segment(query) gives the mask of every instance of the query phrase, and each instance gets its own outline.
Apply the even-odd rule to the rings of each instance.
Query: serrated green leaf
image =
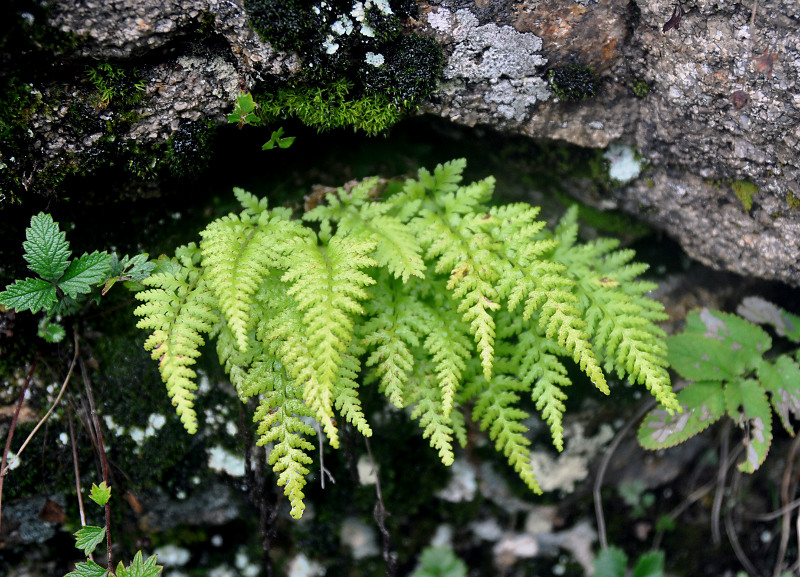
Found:
[[[654,551],[641,556],[634,570],[632,577],[663,577],[664,557],[663,551]]]
[[[104,282],[111,265],[111,257],[108,253],[96,251],[90,254],[85,254],[71,263],[58,282],[58,287],[67,294],[74,299],[80,294],[84,294],[90,292],[94,285]]]
[[[57,293],[56,288],[53,284],[42,279],[32,278],[16,281],[13,285],[9,285],[4,292],[0,293],[0,301],[5,307],[16,310],[18,312],[29,310],[34,314],[41,310],[50,310],[55,304],[57,300]]]
[[[595,559],[594,564],[594,577],[625,577],[627,565],[627,556],[621,549],[614,547],[609,547],[608,549],[600,552]]]
[[[52,343],[57,343],[62,341],[66,335],[64,327],[58,323],[52,322],[45,316],[40,323],[38,328],[37,335],[46,341]]]
[[[104,527],[89,526],[85,526],[73,534],[76,538],[76,548],[83,550],[85,555],[88,556],[94,551],[98,544],[102,542],[105,537],[106,531]]]
[[[758,469],[765,460],[770,447],[772,438],[771,411],[766,392],[760,387],[758,382],[752,379],[737,379],[727,384],[725,391],[725,401],[729,415],[745,429],[745,437],[743,441],[746,449],[745,460],[739,464],[739,470],[744,472],[751,473]]]
[[[116,577],[158,577],[163,569],[162,566],[157,565],[157,555],[152,555],[143,561],[142,552],[138,550],[130,565],[126,567],[120,562],[116,569]]]
[[[775,330],[778,335],[786,337],[795,342],[800,342],[800,317],[790,313],[774,304],[759,297],[746,297],[737,309],[737,313],[744,318],[752,322],[762,324],[771,325]]]
[[[25,251],[24,258],[29,264],[29,268],[46,280],[53,282],[57,281],[67,267],[71,253],[63,231],[60,231],[58,225],[49,214],[41,213],[31,218],[30,226],[26,231],[26,241],[22,243]]]
[[[696,334],[683,334],[668,337],[668,359],[671,367],[686,379],[695,380],[710,380],[721,381],[733,378],[745,371],[745,363],[744,358],[731,348],[729,344],[712,339]]]
[[[294,142],[296,138],[297,137],[286,137],[286,138],[279,139],[278,144],[281,149],[285,149],[290,147]]]
[[[85,562],[76,563],[75,570],[65,575],[65,577],[104,577],[108,575],[108,571],[93,561],[89,561]]]
[[[800,367],[792,357],[787,354],[777,358],[774,363],[763,363],[758,372],[758,376],[763,387],[771,393],[771,402],[784,427],[790,434],[794,435],[794,430],[789,419],[789,412],[793,413],[796,418],[800,417]]]
[[[689,385],[679,392],[677,396],[680,404],[683,408],[683,413],[670,415],[667,411],[661,408],[654,409],[645,419],[638,432],[638,439],[643,448],[654,450],[675,446],[707,428],[721,417],[725,412],[725,400],[721,383],[717,382],[700,381]]]
[[[764,355],[772,346],[770,337],[763,329],[736,315],[707,309],[692,312],[687,318],[687,326],[684,333],[673,338],[693,336],[703,339],[689,341],[697,347],[694,352],[688,351],[688,357],[697,360],[698,355],[708,354],[713,362],[721,362],[725,364],[724,369],[730,377],[755,369],[761,364]],[[701,377],[686,376],[694,380],[714,378],[708,375]],[[672,348],[672,339],[670,339],[670,349]],[[670,350],[670,362],[673,356]]]
[[[106,485],[105,481],[102,481],[99,486],[93,483],[91,490],[89,498],[99,505],[101,506],[105,506],[110,498],[111,492],[111,487]]]

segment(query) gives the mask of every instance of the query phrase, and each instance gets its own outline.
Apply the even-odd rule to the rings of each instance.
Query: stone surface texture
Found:
[[[439,91],[421,110],[470,126],[481,125],[543,141],[559,141],[601,149],[614,142],[635,146],[649,168],[637,180],[614,188],[601,204],[631,212],[677,239],[691,256],[714,267],[800,286],[800,85],[800,20],[796,0],[761,0],[756,6],[735,0],[686,0],[679,27],[661,31],[675,10],[670,0],[442,0],[421,4],[419,19],[408,24],[441,42],[447,58]],[[82,38],[76,57],[98,61],[136,59],[147,89],[128,137],[143,143],[165,141],[181,122],[211,119],[222,123],[237,94],[261,81],[289,77],[299,64],[293,55],[277,53],[248,28],[241,0],[53,0],[49,23]],[[64,151],[90,155],[98,134],[74,134],[62,127],[68,103],[30,120],[44,159],[58,158]],[[602,80],[595,97],[577,102],[559,102],[548,85],[548,70],[567,65],[591,66]],[[746,180],[759,188],[747,211],[731,184]],[[633,88],[647,84],[647,96],[635,95]],[[63,100],[80,91],[58,93]],[[36,87],[46,96],[51,87]]]

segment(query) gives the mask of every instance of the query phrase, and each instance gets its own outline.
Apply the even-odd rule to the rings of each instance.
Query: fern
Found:
[[[639,442],[647,449],[667,448],[680,443],[709,427],[727,414],[744,432],[745,459],[739,466],[740,470],[751,473],[758,469],[766,458],[772,441],[772,408],[787,431],[795,435],[788,415],[800,416],[800,366],[790,353],[783,354],[771,361],[764,357],[773,344],[770,336],[760,327],[736,315],[703,309],[688,316],[685,332],[669,338],[669,360],[674,369],[685,378],[694,381],[678,393],[678,400],[685,409],[681,416],[668,415],[657,409],[646,417],[639,430]],[[773,325],[778,333],[798,343],[800,336],[793,328],[800,325],[800,318],[760,299],[746,298],[739,310],[741,315],[758,322]]]
[[[380,180],[370,179],[330,194],[300,222],[238,188],[235,192],[244,209],[213,222],[201,233],[202,243],[181,248],[147,282],[151,290],[140,293],[139,326],[155,330],[147,341],[186,428],[192,433],[198,428],[191,407],[195,376],[191,369],[206,333],[216,339],[218,357],[242,400],[256,396],[259,442],[272,445],[269,461],[292,506],[293,517],[303,512],[303,490],[313,447],[307,438],[317,432],[304,419],[313,418],[333,448],[337,446],[339,416],[368,437],[372,431],[360,403],[359,388],[375,384],[397,408],[407,408],[442,461],[449,466],[455,459],[455,444],[467,444],[466,416],[478,423],[532,491],[541,491],[531,470],[526,411],[519,407],[527,394],[548,425],[557,449],[562,449],[568,366],[573,361],[602,392],[610,393],[604,371],[646,386],[669,412],[679,408],[666,371],[665,336],[655,324],[663,318],[662,305],[645,297],[653,285],[635,280],[647,267],[631,263],[633,252],[616,250],[616,241],[577,242],[576,212],[571,209],[552,233],[537,219],[538,209],[522,203],[489,207],[494,185],[492,177],[466,186],[460,184],[465,162],[457,159],[407,180],[397,192],[379,199]]]

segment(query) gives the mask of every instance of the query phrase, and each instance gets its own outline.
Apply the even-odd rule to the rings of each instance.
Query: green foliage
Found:
[[[0,294],[0,304],[19,312],[28,310],[34,313],[44,310],[47,314],[40,325],[39,336],[50,342],[58,342],[63,339],[65,332],[59,323],[52,321],[56,317],[76,314],[80,305],[94,288],[105,285],[103,294],[118,280],[140,280],[149,274],[154,265],[147,262],[147,255],[143,254],[129,259],[126,255],[120,262],[116,255],[95,251],[70,261],[71,253],[65,234],[48,214],[40,213],[32,217],[30,226],[26,231],[27,240],[23,242],[24,256],[30,270],[40,276],[16,281]]]
[[[673,446],[706,429],[726,414],[744,431],[745,459],[739,466],[740,470],[751,473],[760,467],[767,455],[772,439],[772,419],[770,405],[787,431],[795,434],[788,415],[800,416],[800,366],[793,354],[786,353],[769,360],[764,357],[772,346],[772,339],[762,328],[740,316],[704,309],[689,314],[684,332],[669,338],[669,359],[672,366],[682,377],[694,381],[678,393],[678,399],[685,412],[679,416],[667,414],[657,408],[644,420],[639,431],[639,441],[646,449],[659,449]],[[750,298],[743,302],[739,313],[755,322],[773,325],[778,333],[800,343],[800,318],[760,299]]]
[[[420,557],[420,561],[418,566],[411,577],[467,577],[467,565],[460,559],[459,559],[451,548],[439,546],[439,547],[430,546],[423,551]]]
[[[269,122],[294,117],[309,126],[314,126],[320,131],[324,131],[351,126],[370,135],[375,135],[387,129],[401,118],[402,110],[392,103],[388,96],[380,94],[354,95],[354,84],[346,78],[341,78],[321,87],[309,85],[285,87],[259,98],[264,120]]]
[[[628,559],[626,554],[620,548],[610,547],[597,555],[594,562],[594,577],[626,577]],[[656,551],[641,555],[632,573],[632,577],[664,577],[664,552]]]
[[[554,93],[560,100],[570,102],[583,100],[595,96],[600,84],[600,79],[591,67],[572,65],[551,69],[548,75],[550,85]]]
[[[748,181],[742,180],[732,182],[731,186],[735,194],[742,204],[747,213],[751,210],[753,202],[753,196],[759,193],[760,189],[754,184]]]
[[[433,92],[443,64],[442,50],[434,40],[414,35],[402,35],[401,23],[416,11],[414,2],[387,0],[354,3],[350,0],[331,0],[319,3],[301,0],[246,0],[245,6],[251,26],[266,40],[278,49],[297,53],[302,61],[297,79],[289,86],[281,88],[271,99],[268,116],[283,118],[293,116],[321,131],[348,125],[375,135],[398,121],[404,111],[416,109],[421,101]]]
[[[634,78],[632,86],[632,90],[637,97],[643,99],[649,94],[650,86],[646,81],[636,78]]]
[[[250,93],[240,93],[237,98],[234,111],[226,117],[229,123],[237,123],[240,130],[245,124],[258,127],[263,125],[264,121],[258,112],[259,107]],[[293,143],[296,137],[283,137],[284,132],[282,126],[275,131],[272,132],[270,140],[262,146],[262,150],[270,150],[277,146],[282,149],[290,147]]]
[[[135,70],[129,71],[117,65],[106,62],[93,67],[87,67],[87,76],[99,94],[99,103],[103,106],[107,106],[114,100],[120,100],[126,106],[130,106],[139,102],[146,86],[144,80],[136,78],[137,74]]]
[[[138,550],[131,563],[126,567],[121,561],[113,572],[100,566],[91,559],[76,563],[75,569],[64,577],[106,577],[110,575],[118,577],[158,577],[164,567],[157,565],[156,554],[143,561],[142,553]],[[90,557],[98,546],[106,537],[107,527],[84,526],[74,534],[76,538],[76,548],[83,551],[85,557]],[[100,506],[106,506],[112,489],[103,482],[98,486],[93,483],[90,499]]]
[[[96,503],[101,506],[105,506],[110,498],[111,494],[111,488],[106,485],[104,480],[99,486],[95,484],[92,485],[90,496],[90,499]]]
[[[314,446],[305,439],[316,432],[302,418],[313,417],[334,449],[339,445],[336,418],[342,417],[367,437],[372,432],[360,405],[358,389],[374,382],[396,407],[409,409],[446,466],[454,461],[454,442],[466,444],[466,416],[478,422],[532,491],[540,491],[531,468],[521,396],[529,394],[549,426],[556,446],[562,449],[565,388],[571,384],[565,363],[574,362],[602,392],[610,393],[603,370],[643,385],[669,410],[678,409],[666,369],[665,336],[655,323],[665,318],[661,305],[645,296],[655,285],[635,280],[647,267],[633,262],[632,250],[617,250],[618,241],[605,239],[579,244],[575,209],[570,210],[552,233],[537,219],[538,209],[523,203],[490,207],[494,178],[461,186],[464,160],[455,160],[406,181],[399,193],[376,199],[377,177],[363,181],[350,190],[339,189],[297,222],[286,208],[267,209],[267,201],[235,188],[242,211],[214,221],[201,232],[201,243],[179,247],[173,259],[161,258],[155,273],[142,282],[150,288],[137,294],[139,327],[154,330],[144,345],[157,361],[172,401],[189,433],[198,430],[192,406],[196,376],[192,368],[206,337],[216,339],[217,354],[241,399],[258,398],[259,443],[274,443],[269,459],[297,518],[303,514],[303,489]]]
[[[177,178],[197,179],[207,168],[213,153],[213,142],[215,131],[213,124],[208,122],[185,122],[181,123],[177,130],[171,135],[167,143],[165,158],[165,163],[171,175]]]

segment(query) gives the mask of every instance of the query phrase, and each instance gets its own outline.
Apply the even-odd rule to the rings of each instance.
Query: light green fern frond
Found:
[[[566,264],[576,284],[576,291],[580,296],[588,332],[594,335],[593,343],[599,358],[603,360],[606,371],[616,372],[619,378],[628,376],[632,382],[644,384],[654,397],[669,411],[681,409],[671,388],[667,362],[666,333],[654,323],[667,319],[660,303],[644,296],[656,286],[646,282],[637,282],[633,280],[647,270],[647,265],[631,262],[636,254],[631,250],[615,250],[619,242],[615,239],[600,239],[583,245],[571,251],[558,253],[558,258]]]
[[[316,448],[305,438],[316,434],[315,430],[304,421],[302,417],[314,417],[314,412],[302,401],[303,387],[294,384],[293,380],[286,376],[280,363],[271,359],[256,364],[252,370],[249,379],[255,383],[260,383],[260,403],[254,414],[254,421],[258,422],[259,445],[274,444],[269,454],[268,462],[278,476],[277,485],[284,487],[284,494],[289,498],[291,506],[291,516],[297,519],[301,517],[305,508],[303,491],[309,471],[307,467],[313,460],[308,454]]]
[[[520,397],[517,393],[526,389],[527,384],[508,376],[497,375],[488,382],[484,382],[473,410],[473,419],[480,424],[482,430],[488,430],[490,439],[495,442],[495,449],[505,455],[510,464],[529,488],[537,494],[542,494],[531,466],[531,457],[529,449],[530,441],[525,435],[529,430],[521,422],[529,416],[526,412],[516,407]]]
[[[368,256],[375,246],[374,242],[334,236],[326,246],[318,245],[315,238],[296,239],[287,262],[288,269],[281,279],[290,285],[287,294],[293,297],[304,320],[306,346],[288,366],[292,377],[304,384],[304,399],[321,424],[333,447],[338,447],[338,438],[334,420],[333,408],[343,355],[353,339],[355,317],[364,313],[360,302],[369,296],[363,288],[372,284],[376,281],[360,269],[377,265],[376,261]]]
[[[382,290],[372,292],[373,298],[364,305],[370,320],[359,326],[360,342],[369,354],[365,364],[369,367],[375,367],[372,372],[379,380],[381,390],[397,408],[403,408],[405,404],[405,389],[415,363],[414,350],[420,346],[420,337],[426,334],[426,324],[420,313],[424,306],[418,299],[416,294],[401,290],[396,281],[392,281],[382,275],[379,279]]]
[[[427,336],[423,340],[422,346],[429,356],[441,396],[439,400],[443,418],[447,420],[454,405],[456,393],[460,388],[463,374],[473,353],[472,347],[462,322],[453,312],[445,308],[434,308],[420,304],[419,314]]]
[[[372,437],[372,431],[363,412],[360,399],[357,392],[359,386],[356,380],[360,371],[360,362],[356,356],[347,353],[343,355],[334,403],[337,410],[349,422],[365,437]]]
[[[430,374],[431,368],[427,362],[419,362],[415,368],[414,383],[408,396],[408,401],[413,407],[411,414],[411,419],[419,419],[419,424],[423,431],[423,438],[428,439],[430,444],[437,452],[443,464],[449,466],[453,464],[455,457],[453,446],[453,439],[456,432],[456,426],[463,422],[463,417],[455,416],[459,411],[451,409],[448,415],[444,414],[442,399],[442,391],[435,379]]]
[[[272,266],[276,264],[276,254],[290,237],[303,234],[302,229],[286,219],[286,213],[278,212],[273,218],[266,209],[266,202],[250,198],[244,191],[240,191],[238,196],[246,208],[240,215],[230,214],[213,222],[200,233],[203,239],[200,245],[203,253],[202,263],[207,281],[234,336],[239,350],[246,351],[248,344],[247,333],[251,328],[253,296]]]
[[[192,434],[197,431],[197,417],[193,407],[196,372],[190,368],[200,354],[199,349],[204,343],[201,333],[211,333],[219,319],[215,312],[216,304],[213,295],[204,282],[203,271],[199,266],[200,250],[192,244],[176,250],[177,257],[161,264],[160,270],[142,281],[143,285],[154,288],[136,293],[136,298],[144,302],[133,311],[135,315],[143,317],[137,324],[138,328],[154,330],[143,345],[159,363],[159,370],[166,385],[168,394],[187,431]]]
[[[491,378],[494,357],[495,323],[492,313],[500,309],[499,294],[495,286],[500,276],[499,267],[502,263],[492,249],[492,238],[485,230],[487,225],[482,223],[484,215],[469,214],[492,191],[494,179],[486,179],[467,187],[460,187],[454,192],[432,197],[436,207],[422,210],[419,216],[409,223],[425,249],[425,258],[436,262],[435,271],[449,275],[447,288],[458,303],[458,311],[469,325],[481,358],[483,371],[487,379]]]
[[[318,206],[304,215],[304,220],[321,222],[326,227],[330,221],[337,223],[337,234],[344,236],[353,236],[377,243],[372,256],[380,266],[385,268],[396,278],[402,278],[403,282],[407,282],[411,276],[424,278],[425,265],[421,256],[422,249],[411,232],[401,219],[388,213],[393,209],[393,205],[385,202],[378,202],[370,200],[378,179],[372,178],[361,182],[350,191],[340,188],[336,192],[326,196],[326,204]]]

